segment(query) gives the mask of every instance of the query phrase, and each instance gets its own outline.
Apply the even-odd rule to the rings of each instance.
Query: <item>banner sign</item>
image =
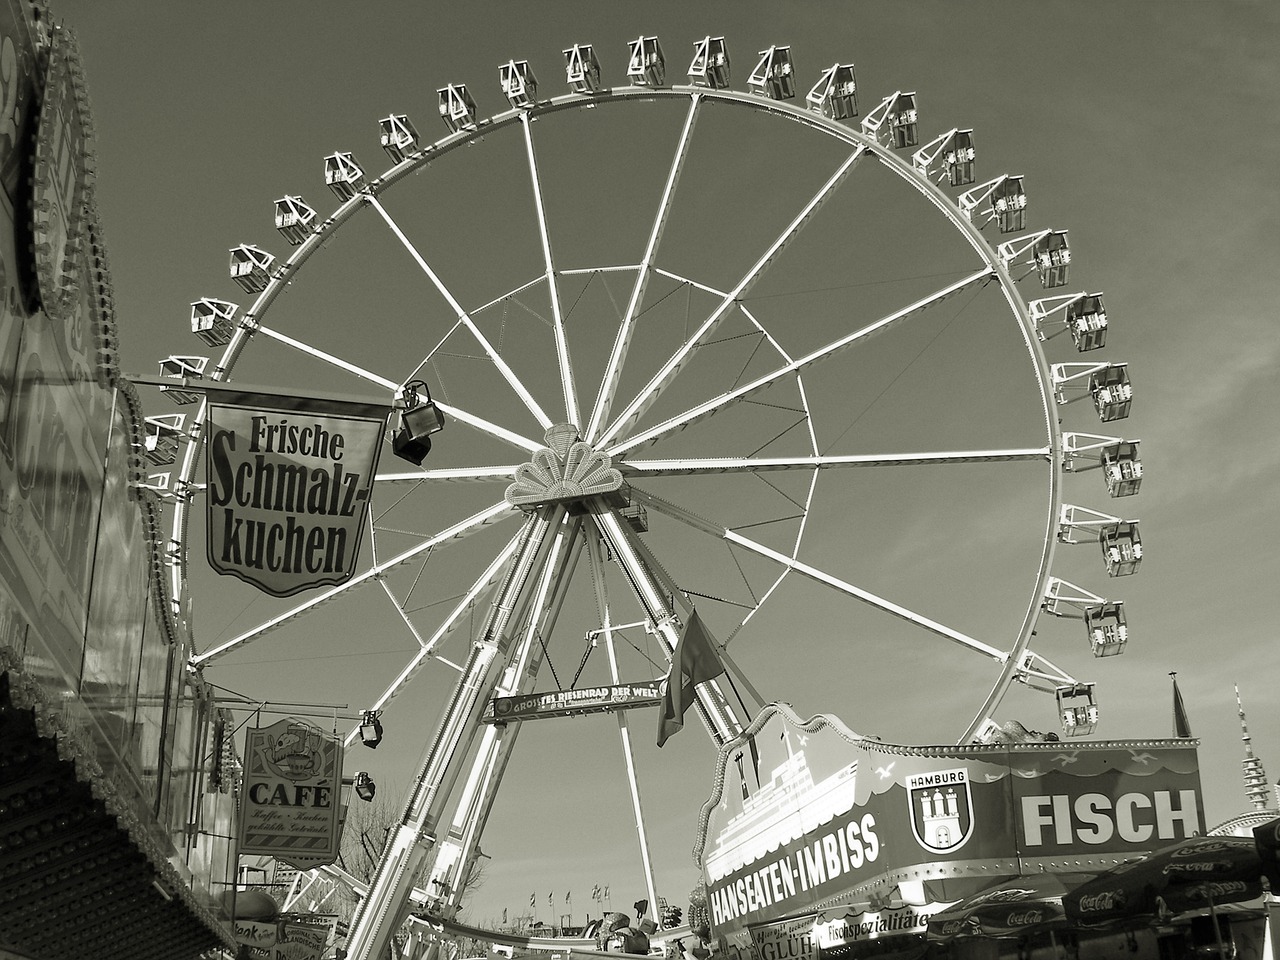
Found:
[[[207,557],[215,572],[245,580],[271,596],[286,597],[317,586],[342,584],[354,574],[389,406],[318,398],[294,398],[220,390],[210,398],[206,435],[207,513]]]
[[[760,960],[817,960],[818,952],[815,940],[815,914],[810,914],[783,921],[750,927],[752,944]]]
[[[608,685],[588,688],[553,691],[508,697],[495,697],[491,702],[491,708],[482,719],[489,723],[504,723],[515,720],[530,720],[561,716],[596,713],[636,707],[655,705],[662,699],[663,679],[628,684]]]
[[[288,718],[269,727],[248,729],[246,737],[244,782],[239,837],[241,855],[261,854],[275,857],[303,870],[336,861],[340,836],[340,791],[343,755],[342,743],[316,726]]]
[[[282,924],[281,935],[274,948],[271,960],[319,960],[333,936],[337,917],[331,917],[323,924],[288,922]]]
[[[929,918],[950,906],[950,902],[935,902],[923,906],[908,904],[875,911],[856,912],[825,921],[819,920],[814,929],[819,948],[825,951],[878,939],[909,934],[923,936],[927,931]]]
[[[1002,877],[1056,869],[1068,857],[1076,870],[1100,867],[1203,832],[1203,814],[1195,744],[1176,740],[1087,743],[1039,742],[1003,745],[897,746],[858,737],[834,717],[821,715],[804,722],[783,704],[770,704],[741,736],[721,747],[715,793],[703,808],[695,853],[704,872],[713,931],[720,936],[813,911],[846,897],[866,902],[871,892],[889,896],[903,875],[945,877],[956,890],[963,878],[977,878],[969,884],[988,884]]]
[[[236,942],[246,948],[245,953],[254,960],[319,960],[333,936],[337,919],[335,915],[308,915],[306,920],[281,919],[272,922],[235,919],[233,934]]]

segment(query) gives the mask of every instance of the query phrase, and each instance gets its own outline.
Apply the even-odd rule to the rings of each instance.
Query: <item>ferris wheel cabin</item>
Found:
[[[418,132],[406,115],[390,115],[380,121],[380,144],[394,164],[402,162],[408,154],[416,150],[419,140]]]
[[[728,87],[730,76],[730,62],[724,38],[708,36],[695,44],[694,57],[687,72],[691,84],[712,89],[724,89]]]
[[[760,51],[760,59],[748,79],[748,87],[751,92],[779,101],[795,98],[795,84],[792,60],[789,46],[772,46],[764,51]]]
[[[1064,319],[1079,353],[1105,347],[1107,327],[1107,317],[1101,293],[1095,294],[1082,294],[1066,305]]]
[[[1095,657],[1113,656],[1122,653],[1127,642],[1127,627],[1123,607],[1123,601],[1109,601],[1098,605],[1087,607],[1084,612],[1084,620],[1092,651]]]
[[[1069,737],[1087,736],[1093,732],[1098,722],[1098,709],[1093,696],[1093,683],[1058,687],[1055,692],[1064,733]]]
[[[234,325],[234,318],[238,308],[237,304],[213,298],[202,298],[191,303],[190,323],[192,332],[210,346],[223,346],[230,342]]]
[[[629,81],[635,85],[657,87],[663,86],[665,82],[665,58],[657,36],[646,37],[642,36],[629,42],[629,56],[626,74]]]
[[[1107,365],[1090,375],[1088,390],[1093,400],[1100,421],[1107,422],[1127,418],[1130,414],[1133,392],[1125,363]]]
[[[229,274],[247,293],[257,293],[263,291],[270,281],[270,270],[275,258],[269,253],[253,245],[243,244],[230,249]]]
[[[198,380],[203,378],[203,373],[208,363],[208,358],[196,356],[179,356],[173,355],[159,362],[160,376],[180,380]],[[168,395],[173,402],[179,405],[185,405],[197,402],[201,398],[201,393],[181,386],[163,386],[159,389]]]
[[[337,152],[324,158],[325,182],[340,201],[345,202],[366,188],[365,176],[362,169],[356,161],[352,153]]]
[[[578,44],[563,51],[565,59],[566,81],[575,93],[584,94],[593,94],[602,90],[600,65],[591,44]]]
[[[1110,497],[1130,496],[1138,493],[1142,477],[1142,464],[1138,454],[1138,441],[1121,441],[1103,448],[1101,452],[1101,463]]]
[[[818,82],[807,94],[806,99],[812,109],[833,120],[844,120],[859,116],[856,97],[856,79],[854,65],[837,63],[824,71]]]
[[[151,464],[158,466],[168,465],[175,462],[179,442],[183,436],[185,414],[178,413],[145,417],[144,455]]]
[[[451,132],[470,131],[477,129],[477,110],[476,105],[465,84],[449,84],[445,87],[438,89],[438,109],[443,121]]]
[[[981,229],[994,220],[1002,234],[1025,229],[1027,200],[1021,176],[1003,175],[959,195],[957,202],[961,212],[971,222],[975,222],[975,215],[984,218],[976,223]]]
[[[303,243],[312,230],[314,221],[318,213],[301,199],[301,197],[286,196],[277,200],[274,219],[276,228],[288,243],[293,246],[298,246]]]
[[[953,128],[922,147],[912,155],[913,166],[927,177],[932,176],[939,180],[948,179],[951,187],[972,184],[975,180],[974,167],[976,153],[973,143],[972,130]]]
[[[513,108],[520,109],[531,107],[537,103],[538,81],[527,60],[512,61],[499,66],[500,85],[506,98]]]
[[[1114,577],[1131,575],[1136,572],[1143,555],[1141,539],[1139,535],[1137,521],[1121,521],[1099,528],[1099,539],[1108,575]]]
[[[861,130],[866,135],[899,149],[918,145],[918,115],[915,92],[895,92],[868,113],[861,123]]]

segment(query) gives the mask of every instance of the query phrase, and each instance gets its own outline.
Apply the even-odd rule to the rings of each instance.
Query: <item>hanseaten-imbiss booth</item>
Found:
[[[1171,917],[1139,915],[1137,897],[1130,904],[1134,913],[1105,928],[1067,914],[1063,895],[1153,851],[1189,841],[1205,832],[1195,740],[981,743],[940,746],[898,746],[856,736],[835,717],[821,715],[803,721],[783,704],[767,705],[743,735],[722,748],[712,795],[704,808],[695,855],[704,873],[710,927],[721,951],[732,960],[914,960],[947,956],[955,960],[1067,958],[1092,960],[1121,953],[1143,958],[1192,956],[1159,944],[1160,933],[1181,936]]]
[[[197,958],[231,945],[214,907],[233,870],[229,839],[232,798],[201,772],[201,759],[216,758],[210,700],[190,677],[164,578],[157,506],[141,482],[140,458],[145,446],[138,398],[118,374],[110,277],[94,207],[90,117],[73,37],[27,0],[0,0],[0,475],[0,959]]]

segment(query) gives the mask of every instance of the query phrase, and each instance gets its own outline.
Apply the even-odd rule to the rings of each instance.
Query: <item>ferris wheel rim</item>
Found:
[[[267,285],[245,311],[211,378],[219,381],[230,377],[243,350],[262,327],[262,318],[313,253],[365,206],[379,207],[379,198],[403,179],[447,153],[505,128],[520,125],[527,131],[527,121],[543,115],[624,103],[687,99],[694,110],[703,102],[724,103],[795,121],[854,148],[854,159],[867,153],[933,205],[965,239],[984,266],[983,272],[998,282],[1032,360],[1048,439],[1049,481],[1045,525],[1034,590],[1014,642],[1008,650],[994,685],[960,739],[968,739],[993,711],[1016,676],[1022,658],[1029,647],[1052,566],[1055,549],[1054,524],[1062,502],[1061,480],[1062,432],[1054,411],[1049,364],[1034,333],[1034,326],[1015,281],[977,226],[964,217],[951,197],[879,140],[818,112],[754,93],[689,85],[663,87],[618,86],[591,93],[571,93],[504,111],[450,134],[410,154],[377,177],[370,179],[366,189],[341,202],[273,273]],[[174,512],[174,541],[183,545],[173,566],[175,598],[186,596],[186,536],[188,503],[180,500]],[[198,443],[187,446],[181,476],[186,484],[193,484],[199,458]],[[574,267],[557,269],[549,276],[598,271],[606,267]],[[197,431],[204,421],[207,407],[203,402],[196,416]],[[624,439],[618,445],[623,456],[630,448]],[[380,378],[376,383],[385,390],[392,382]],[[799,553],[801,537],[797,537],[792,553]],[[548,276],[538,276],[529,285],[549,280]],[[526,450],[535,447],[537,442],[525,442]]]

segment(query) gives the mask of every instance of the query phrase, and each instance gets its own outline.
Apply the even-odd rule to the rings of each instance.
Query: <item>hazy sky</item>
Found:
[[[1046,656],[1098,687],[1103,737],[1167,737],[1170,733],[1169,671],[1177,671],[1200,751],[1208,823],[1242,811],[1241,746],[1231,685],[1239,683],[1259,755],[1280,776],[1277,622],[1277,382],[1280,204],[1266,167],[1280,144],[1279,12],[1264,2],[899,3],[314,3],[128,4],[59,0],[54,11],[79,33],[97,130],[98,200],[108,245],[126,371],[150,373],[163,355],[203,352],[185,328],[191,299],[249,300],[226,276],[227,248],[248,241],[284,257],[289,249],[271,227],[272,200],[299,192],[325,216],[335,203],[322,183],[322,156],[351,149],[372,173],[385,169],[375,124],[390,112],[410,114],[426,142],[443,135],[433,91],[449,82],[467,82],[483,116],[505,111],[495,65],[528,57],[547,97],[564,91],[560,50],[576,42],[594,43],[609,83],[623,84],[626,42],[641,33],[662,38],[671,79],[681,82],[694,40],[723,34],[734,58],[734,87],[742,90],[758,49],[791,44],[801,96],[831,62],[856,62],[863,112],[895,89],[919,93],[922,141],[953,126],[973,127],[981,181],[1004,172],[1026,175],[1030,226],[1070,229],[1074,275],[1062,292],[1104,291],[1111,324],[1105,358],[1129,363],[1136,399],[1127,422],[1099,426],[1084,403],[1063,407],[1064,428],[1140,439],[1146,476],[1139,497],[1109,501],[1098,479],[1071,478],[1068,500],[1140,520],[1147,556],[1137,576],[1107,582],[1093,547],[1059,548],[1063,577],[1126,604],[1132,641],[1123,657],[1092,662],[1078,625],[1040,621]],[[476,920],[555,895],[558,914],[568,888],[581,915],[594,883],[612,883],[615,906],[643,895],[625,851],[587,866],[557,857],[572,846],[557,807],[631,835],[615,757],[616,727],[606,717],[595,735],[526,731],[483,846],[496,863],[476,902]],[[930,481],[866,480],[856,506],[870,509],[846,545],[884,589],[918,590],[965,623],[990,599],[1025,603],[1016,578],[1003,572],[1001,544],[1036,540],[1035,511],[989,499],[985,474],[971,473],[939,494]],[[846,190],[862,205],[828,211],[823,241],[790,256],[757,303],[818,310],[822,334],[909,301],[909,280],[947,274],[944,237],[898,230],[898,195],[857,173]],[[953,444],[949,415],[994,422],[974,386],[1028,378],[1031,363],[1007,344],[956,335],[959,306],[915,340],[883,338],[859,375],[869,416],[832,417],[882,450]],[[499,295],[540,270],[541,254],[528,229],[527,172],[517,137],[495,137],[442,169],[421,243],[452,278],[473,269],[475,294]],[[877,639],[861,634],[855,654],[822,654],[821,700],[798,709],[839,713],[853,729],[892,741],[915,737],[925,703],[952,729],[964,726],[991,679],[972,680],[968,664],[899,648],[889,628]],[[613,228],[652,217],[652,191],[671,159],[671,137],[654,147],[625,124],[583,116],[590,149],[547,150],[543,173],[569,210],[556,246],[560,267],[599,248],[598,266],[613,262]],[[399,250],[366,212],[333,242],[338,258],[299,274],[295,309],[307,330],[361,364],[417,296],[380,275]],[[208,670],[209,680],[249,693],[360,707],[394,672],[357,669],[363,614],[336,612],[297,637]],[[741,163],[758,180],[737,195],[704,171],[705,192],[678,199],[672,229],[685,269],[725,278],[740,235],[777,213],[773,185],[810,192],[833,169],[828,155],[800,147],[763,168]],[[710,793],[712,748],[692,728],[658,754],[648,712],[634,720],[664,893],[681,904],[696,875],[687,855],[697,801]],[[772,622],[780,640],[751,658],[766,697],[772,661],[779,672],[847,614],[802,591]],[[405,734],[432,728],[434,713],[389,715],[387,745],[355,759],[388,785],[408,782],[414,751]],[[230,635],[237,608],[196,596],[200,647]],[[1054,730],[1053,699],[1017,693],[1000,717]],[[735,134],[734,117],[699,123],[704,145],[738,136],[749,159],[754,127]],[[923,378],[890,405],[894,382],[872,383],[881,368]],[[609,195],[591,194],[586,175],[611,164],[618,176]],[[254,375],[291,383],[290,371],[264,356]],[[1045,346],[1051,362],[1079,361],[1064,336]],[[875,517],[893,517],[901,546],[880,537]],[[1015,445],[1015,410],[993,439]],[[1040,295],[1033,276],[1021,287],[1028,300]],[[831,548],[826,561],[839,573],[842,550]],[[153,396],[150,413],[174,409]]]

